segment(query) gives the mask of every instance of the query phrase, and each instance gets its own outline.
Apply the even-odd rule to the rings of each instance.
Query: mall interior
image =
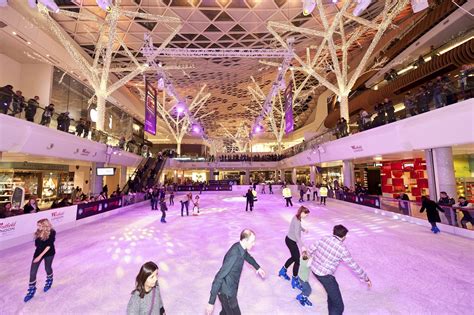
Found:
[[[254,226],[259,244],[251,253],[269,265],[266,284],[244,270],[238,298],[243,314],[294,314],[298,312],[341,314],[327,306],[325,289],[311,277],[313,307],[270,290],[284,285],[271,268],[280,269],[258,238],[261,232],[279,258],[287,257],[285,235],[291,216],[282,196],[284,187],[290,188],[295,210],[304,205],[311,210],[308,241],[332,232],[332,225],[348,220],[359,230],[372,219],[376,224],[396,224],[388,236],[374,228],[367,234],[385,242],[373,245],[372,254],[392,248],[404,252],[404,244],[420,249],[404,257],[409,267],[418,257],[442,270],[471,270],[474,229],[474,1],[463,0],[59,0],[0,0],[0,257],[0,288],[11,293],[0,299],[1,314],[70,313],[124,313],[139,267],[148,260],[157,261],[164,306],[155,311],[152,304],[149,314],[202,314],[205,310],[207,296],[225,253],[218,250],[231,245],[243,228]],[[403,286],[395,280],[392,287],[362,295],[354,277],[343,271],[341,278],[347,313],[464,314],[474,307],[473,299],[461,307],[452,302],[474,288],[459,277],[442,279],[451,292],[444,296],[451,308],[432,297],[418,295],[415,284],[407,292],[387,294]],[[47,217],[58,234],[55,280],[51,293],[32,293],[27,280],[37,221]],[[113,281],[105,284],[104,293],[127,287],[119,295],[126,302],[118,303],[109,295],[99,304],[90,292],[81,298],[79,280],[69,274],[79,261],[72,247],[90,261],[77,268],[84,279],[107,281],[105,268],[94,266],[93,259],[112,260]],[[196,260],[213,271],[200,270],[190,286],[199,298],[177,298],[183,270],[171,266],[186,258],[186,270]],[[168,225],[162,225],[149,207],[156,193],[167,202],[175,195],[177,206],[169,204]],[[111,242],[134,234],[151,241],[131,249]],[[204,213],[190,224],[180,220],[185,201]],[[250,192],[256,211],[270,211],[250,220],[241,217]],[[429,212],[419,212],[429,201],[438,205],[436,227]],[[368,250],[362,233],[349,246],[356,252]],[[392,263],[404,273],[403,263],[395,258],[383,262],[387,268]],[[251,282],[263,297],[260,304],[253,301]],[[425,247],[447,254],[446,263]],[[327,190],[327,205],[320,203],[321,189]],[[182,230],[190,232],[191,240],[179,239]],[[424,274],[419,285],[428,285],[430,275]],[[63,306],[52,308],[69,296],[74,297]],[[353,257],[371,260],[368,252]],[[200,229],[216,229],[211,237]],[[25,264],[17,270],[10,270],[11,264]],[[203,196],[199,199],[186,199],[188,194]],[[391,281],[381,277],[378,287]],[[272,230],[259,232],[264,224]],[[383,275],[380,265],[374,274]],[[102,237],[108,244],[97,245]]]

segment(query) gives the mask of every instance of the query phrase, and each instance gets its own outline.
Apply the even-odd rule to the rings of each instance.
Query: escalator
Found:
[[[155,167],[156,159],[150,158],[142,160],[142,161],[131,176],[122,190],[122,194],[127,194],[131,191],[135,192],[140,191],[144,187],[143,184],[145,176]]]
[[[153,169],[149,174],[147,178],[147,186],[153,186],[157,184],[158,184],[161,174],[166,163],[166,157],[161,157],[157,158]]]

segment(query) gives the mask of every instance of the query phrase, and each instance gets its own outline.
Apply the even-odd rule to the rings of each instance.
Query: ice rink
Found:
[[[242,274],[238,297],[242,314],[327,314],[326,293],[314,277],[309,280],[314,291],[309,299],[315,304],[312,308],[304,308],[294,299],[298,292],[290,288],[290,282],[277,277],[278,271],[289,256],[284,240],[289,223],[299,205],[296,201],[293,208],[285,208],[279,189],[275,195],[260,195],[254,212],[245,212],[245,199],[237,192],[204,192],[201,199],[201,215],[182,218],[179,214],[179,201],[168,212],[167,224],[160,223],[161,211],[151,211],[149,205],[57,234],[53,288],[47,293],[42,292],[45,276],[43,264],[38,275],[38,291],[33,299],[25,305],[23,298],[27,289],[30,264],[34,250],[34,242],[0,252],[0,314],[124,314],[134,283],[134,279],[142,263],[152,259],[160,266],[159,281],[167,315],[204,314],[212,281],[228,248],[238,240],[242,228],[251,228],[256,232],[257,242],[251,253],[267,273],[266,279],[259,278],[251,266],[246,265]],[[308,244],[331,232],[334,224],[343,224],[350,230],[346,242],[354,258],[367,272],[374,285],[370,290],[355,277],[347,266],[341,265],[336,273],[345,303],[345,314],[469,314],[474,309],[473,256],[474,241],[444,233],[435,235],[427,228],[362,211],[329,200],[327,207],[321,207],[313,202],[305,202],[312,212],[303,224],[310,230],[303,236]],[[214,315],[219,313],[220,305],[217,300]]]

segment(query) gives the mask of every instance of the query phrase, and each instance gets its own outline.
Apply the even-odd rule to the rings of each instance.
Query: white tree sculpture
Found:
[[[233,133],[226,128],[222,123],[220,125],[222,128],[226,137],[234,142],[238,150],[238,152],[246,152],[249,148],[249,135],[250,129],[248,125],[244,122],[242,122],[238,127],[235,133]]]
[[[282,142],[285,131],[286,124],[285,119],[284,90],[280,89],[277,94],[273,98],[271,104],[271,108],[268,112],[266,118],[277,143],[278,152],[281,152],[282,148]],[[293,94],[292,103],[292,109],[300,105],[301,99],[307,96],[303,91],[308,81],[312,76],[308,74],[302,82],[298,83],[295,77],[295,69],[290,67],[290,79],[292,83]],[[251,78],[253,84],[247,87],[251,96],[253,101],[257,103],[261,107],[263,107],[263,102],[265,101],[266,95],[253,77],[252,75]],[[267,63],[265,64],[278,66],[278,64]]]
[[[47,25],[64,47],[79,70],[82,76],[86,78],[93,89],[97,100],[97,109],[98,115],[96,125],[97,130],[104,130],[105,124],[105,106],[106,100],[112,93],[125,84],[137,75],[148,69],[148,63],[141,64],[131,52],[118,34],[118,21],[121,16],[125,16],[132,19],[137,18],[148,21],[169,23],[177,26],[170,26],[173,30],[166,40],[162,43],[158,49],[163,49],[177,33],[181,27],[181,21],[176,18],[123,10],[120,6],[121,0],[115,0],[115,4],[111,6],[106,16],[105,21],[100,20],[91,14],[78,14],[64,10],[59,10],[58,14],[64,14],[82,20],[101,22],[99,37],[95,49],[94,60],[91,61],[84,56],[82,52],[73,41],[51,16],[48,9],[40,3],[37,4],[38,9],[46,21]],[[112,67],[113,61],[112,55],[121,46],[134,65],[130,67]],[[123,78],[113,81],[111,74],[128,72]]]
[[[157,111],[162,119],[165,123],[168,129],[176,141],[177,145],[177,152],[179,156],[181,153],[181,145],[184,135],[189,132],[193,122],[195,121],[199,121],[203,118],[214,113],[215,112],[199,113],[211,95],[210,93],[203,94],[206,87],[204,84],[193,100],[190,105],[181,104],[179,100],[175,98],[175,94],[169,96],[174,100],[166,103],[166,89],[163,90],[162,95],[162,99],[157,98]]]
[[[352,14],[352,10],[357,3],[356,1],[343,1],[336,14],[329,15],[322,0],[317,0],[317,10],[323,30],[316,30],[275,22],[269,22],[267,27],[283,47],[288,47],[283,37],[286,32],[300,33],[310,37],[313,36],[321,39],[317,46],[311,46],[306,49],[306,61],[295,53],[295,59],[307,73],[315,77],[319,82],[338,96],[340,100],[340,115],[349,121],[348,97],[358,78],[363,74],[374,51],[382,36],[398,14],[405,8],[410,0],[385,0],[383,10],[374,18],[370,21]],[[356,66],[350,69],[348,65],[350,60],[350,48],[358,44],[358,40],[368,32],[374,33],[360,60]]]

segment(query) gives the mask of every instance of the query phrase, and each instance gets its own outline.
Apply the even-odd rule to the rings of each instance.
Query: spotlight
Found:
[[[158,89],[163,90],[164,88],[164,80],[161,76],[158,81],[158,85],[157,83]]]
[[[0,7],[6,7],[8,4],[8,0],[0,0]]]
[[[357,0],[358,3],[353,12],[354,17],[355,16],[359,16],[363,11],[367,9],[367,7],[371,4],[371,0]]]
[[[179,115],[184,112],[184,108],[182,106],[178,106],[176,110],[178,114]]]
[[[255,132],[258,133],[262,131],[262,127],[258,125],[258,126],[255,127]]]
[[[316,6],[316,0],[303,0],[303,15],[306,16],[311,14],[315,8]]]
[[[96,2],[99,7],[105,11],[110,11],[110,10],[112,6],[112,1],[110,0],[96,0]]]
[[[200,133],[201,129],[200,129],[199,125],[194,125],[192,129],[194,131],[192,132],[199,133]]]

